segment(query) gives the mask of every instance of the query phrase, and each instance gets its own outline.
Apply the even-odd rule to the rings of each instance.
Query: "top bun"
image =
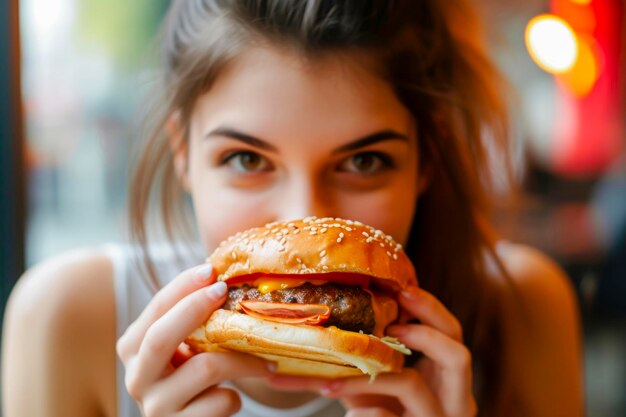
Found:
[[[304,219],[271,223],[239,233],[222,242],[208,259],[219,273],[218,280],[225,281],[238,276],[260,273],[273,274],[322,274],[334,272],[363,274],[374,278],[375,284],[396,291],[417,283],[414,267],[402,248],[392,237],[361,222],[336,218],[324,218],[308,217]]]

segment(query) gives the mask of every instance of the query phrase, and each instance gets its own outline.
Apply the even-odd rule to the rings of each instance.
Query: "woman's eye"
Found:
[[[386,155],[379,152],[365,152],[356,154],[344,160],[339,166],[339,170],[343,172],[348,172],[360,174],[374,174],[391,167],[392,165],[391,159]]]
[[[222,161],[220,165],[228,165],[237,171],[243,173],[253,173],[269,171],[271,168],[270,162],[264,157],[252,151],[239,151],[228,154]]]

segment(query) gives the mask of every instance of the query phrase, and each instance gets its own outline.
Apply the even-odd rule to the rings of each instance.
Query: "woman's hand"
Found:
[[[462,330],[458,321],[436,298],[426,291],[413,287],[401,293],[399,301],[404,310],[419,320],[422,324],[397,324],[388,328],[386,333],[397,338],[409,348],[423,353],[424,357],[420,359],[415,368],[404,368],[400,374],[380,374],[372,384],[367,376],[332,380],[272,376],[269,380],[276,387],[290,389],[308,389],[319,390],[324,396],[340,399],[349,410],[347,416],[354,417],[376,416],[447,417],[470,417],[476,415],[477,409],[472,390],[472,381],[471,358],[469,351],[462,343]]]
[[[137,401],[142,412],[147,417],[172,416],[230,416],[240,409],[240,400],[236,391],[216,386],[223,381],[248,376],[269,376],[271,366],[259,359],[243,354],[216,352],[198,354],[186,360],[180,360],[184,340],[209,317],[211,313],[223,304],[227,290],[226,285],[220,282],[216,284],[209,264],[183,272],[156,294],[137,320],[130,325],[117,344],[117,351],[126,369],[126,386],[131,396]],[[181,365],[177,368],[171,363],[173,358]]]

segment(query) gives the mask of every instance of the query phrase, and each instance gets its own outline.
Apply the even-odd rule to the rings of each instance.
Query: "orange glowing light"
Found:
[[[555,74],[563,73],[571,69],[575,62],[578,54],[578,44],[575,33],[569,24],[564,20],[554,15],[544,14],[535,17],[529,22],[526,28],[525,37],[526,45],[530,55],[537,65],[546,71]]]
[[[591,91],[597,80],[602,70],[598,51],[594,43],[594,40],[588,37],[580,37],[578,40],[578,53],[576,61],[570,70],[562,74],[558,74],[558,78],[571,93],[579,97],[584,97]]]

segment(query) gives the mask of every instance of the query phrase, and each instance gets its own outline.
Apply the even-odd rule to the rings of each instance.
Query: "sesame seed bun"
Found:
[[[410,285],[416,285],[417,281],[414,267],[402,248],[392,237],[360,222],[335,218],[321,218],[309,217],[304,219],[270,224],[239,233],[222,242],[208,260],[219,273],[218,280],[229,282],[232,278],[256,273],[296,275],[311,274],[321,274],[333,272],[360,274],[371,277],[377,285],[397,291]]]
[[[310,218],[270,224],[240,233],[223,241],[208,259],[218,273],[218,279],[233,287],[245,282],[250,283],[260,276],[303,279],[313,274],[312,282],[319,280],[359,286],[371,294],[371,300],[376,319],[388,324],[397,314],[396,302],[391,300],[393,315],[376,300],[392,298],[394,293],[410,285],[417,285],[416,275],[412,264],[398,243],[382,232],[359,222],[334,218]],[[230,350],[252,354],[277,363],[279,373],[283,374],[328,377],[340,377],[367,374],[374,376],[383,372],[400,372],[407,350],[400,344],[382,336],[382,329],[374,332],[377,336],[320,325],[290,323],[247,314],[241,311],[220,309],[214,312],[205,324],[188,338],[187,343],[196,351]]]

